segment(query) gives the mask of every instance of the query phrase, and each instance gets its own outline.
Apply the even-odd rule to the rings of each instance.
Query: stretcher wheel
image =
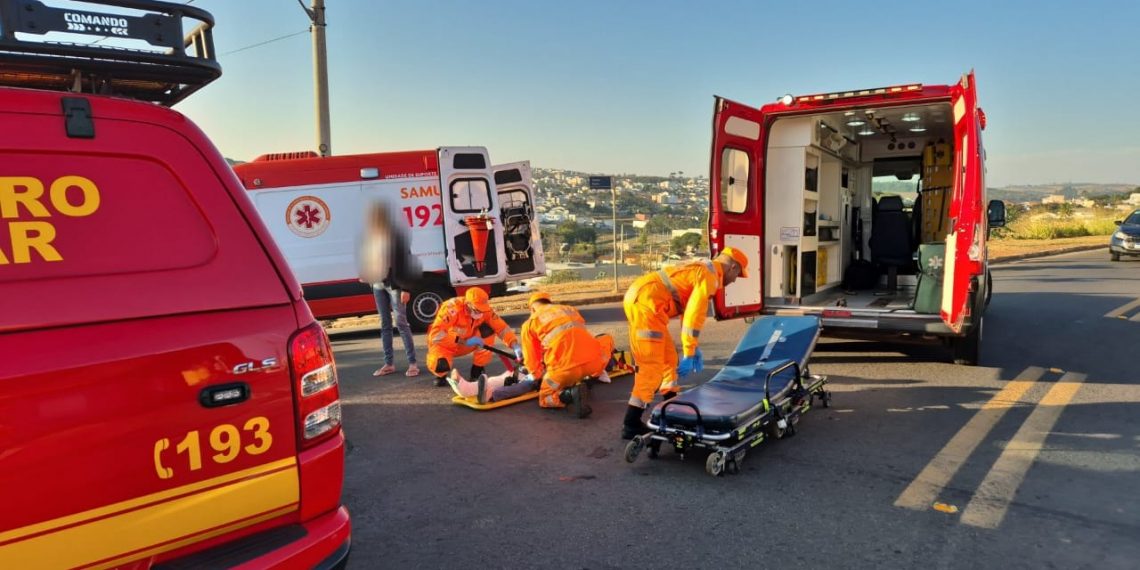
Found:
[[[638,456],[645,446],[645,442],[641,436],[636,436],[626,445],[624,457],[627,462],[634,463]]]
[[[709,455],[706,461],[706,473],[715,477],[720,475],[724,472],[726,465],[726,453],[718,451]]]
[[[830,406],[832,397],[830,391],[822,391],[820,395],[821,405],[824,408],[829,408]]]
[[[648,457],[651,459],[656,459],[659,457],[660,451],[661,442],[657,440],[653,440],[648,446]]]
[[[739,474],[740,468],[739,460],[732,460],[727,463],[726,469],[728,474],[733,475]]]

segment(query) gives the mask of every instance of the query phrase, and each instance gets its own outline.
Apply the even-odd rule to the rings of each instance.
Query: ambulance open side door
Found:
[[[764,217],[763,168],[765,136],[764,114],[759,110],[716,96],[714,109],[712,147],[710,170],[710,204],[709,233],[711,253],[714,257],[726,247],[733,247],[742,251],[748,258],[747,278],[742,277],[715,296],[715,315],[719,320],[758,314],[763,307],[762,289],[764,234]]]
[[[979,291],[985,274],[987,225],[985,220],[983,158],[981,152],[980,125],[974,76],[973,71],[962,76],[961,82],[951,88],[956,152],[954,162],[953,194],[949,209],[951,231],[946,238],[946,277],[944,281],[940,316],[954,332],[961,333],[967,316],[972,314],[975,325],[981,316],[972,313],[981,310],[982,302],[975,300],[974,306],[970,307],[971,291]]]
[[[471,285],[503,282],[506,275],[499,204],[488,154],[484,147],[443,147],[438,150],[448,273],[452,283],[456,285]]]
[[[512,280],[545,276],[545,263],[537,216],[535,209],[534,193],[531,170],[529,161],[493,166],[495,186],[497,191],[503,229],[502,236],[506,267],[507,279]]]

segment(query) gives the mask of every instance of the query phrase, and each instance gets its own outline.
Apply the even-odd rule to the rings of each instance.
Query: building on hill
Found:
[[[1140,192],[1132,192],[1127,200],[1128,205],[1140,206]]]
[[[1066,199],[1064,195],[1053,195],[1049,195],[1041,199],[1042,204],[1062,204],[1066,202]]]

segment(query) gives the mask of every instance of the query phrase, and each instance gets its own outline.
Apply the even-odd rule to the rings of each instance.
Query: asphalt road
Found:
[[[643,455],[633,466],[624,462],[618,433],[631,379],[594,389],[594,416],[584,421],[528,403],[484,413],[449,404],[450,390],[431,386],[430,378],[371,377],[381,355],[376,331],[334,336],[349,441],[345,493],[353,524],[353,568],[726,568],[1137,568],[1140,564],[1140,284],[1140,261],[1110,263],[1106,250],[1009,264],[994,271],[994,294],[986,322],[982,367],[954,367],[940,347],[826,340],[815,352],[812,371],[830,375],[834,407],[809,411],[795,437],[764,444],[749,454],[739,475],[712,478],[705,473],[703,454],[690,454],[683,462],[666,450],[656,462]],[[707,325],[701,340],[708,367],[694,382],[708,380],[748,325],[735,321]],[[609,305],[582,310],[592,329],[626,335],[620,307]]]

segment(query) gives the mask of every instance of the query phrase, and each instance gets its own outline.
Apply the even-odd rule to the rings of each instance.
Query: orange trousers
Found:
[[[672,296],[662,283],[650,280],[641,284],[636,284],[628,291],[623,302],[623,306],[629,325],[630,346],[637,369],[629,402],[631,406],[645,408],[657,393],[665,394],[679,391],[677,374],[678,358],[676,349],[668,329],[669,311],[673,303]]]
[[[453,367],[454,358],[473,353],[473,365],[485,368],[493,360],[493,355],[489,350],[464,345],[454,346],[448,346],[432,345],[429,349],[426,359],[428,370],[437,377],[442,378],[446,376]],[[483,339],[485,344],[492,346],[496,339],[492,336]]]
[[[593,338],[597,343],[596,351],[589,351],[587,362],[577,363],[565,363],[552,367],[548,365],[541,381],[539,396],[539,403],[542,408],[561,408],[566,406],[559,400],[559,395],[562,390],[577,385],[586,378],[600,375],[605,369],[612,355],[615,343],[612,337],[606,333]]]

